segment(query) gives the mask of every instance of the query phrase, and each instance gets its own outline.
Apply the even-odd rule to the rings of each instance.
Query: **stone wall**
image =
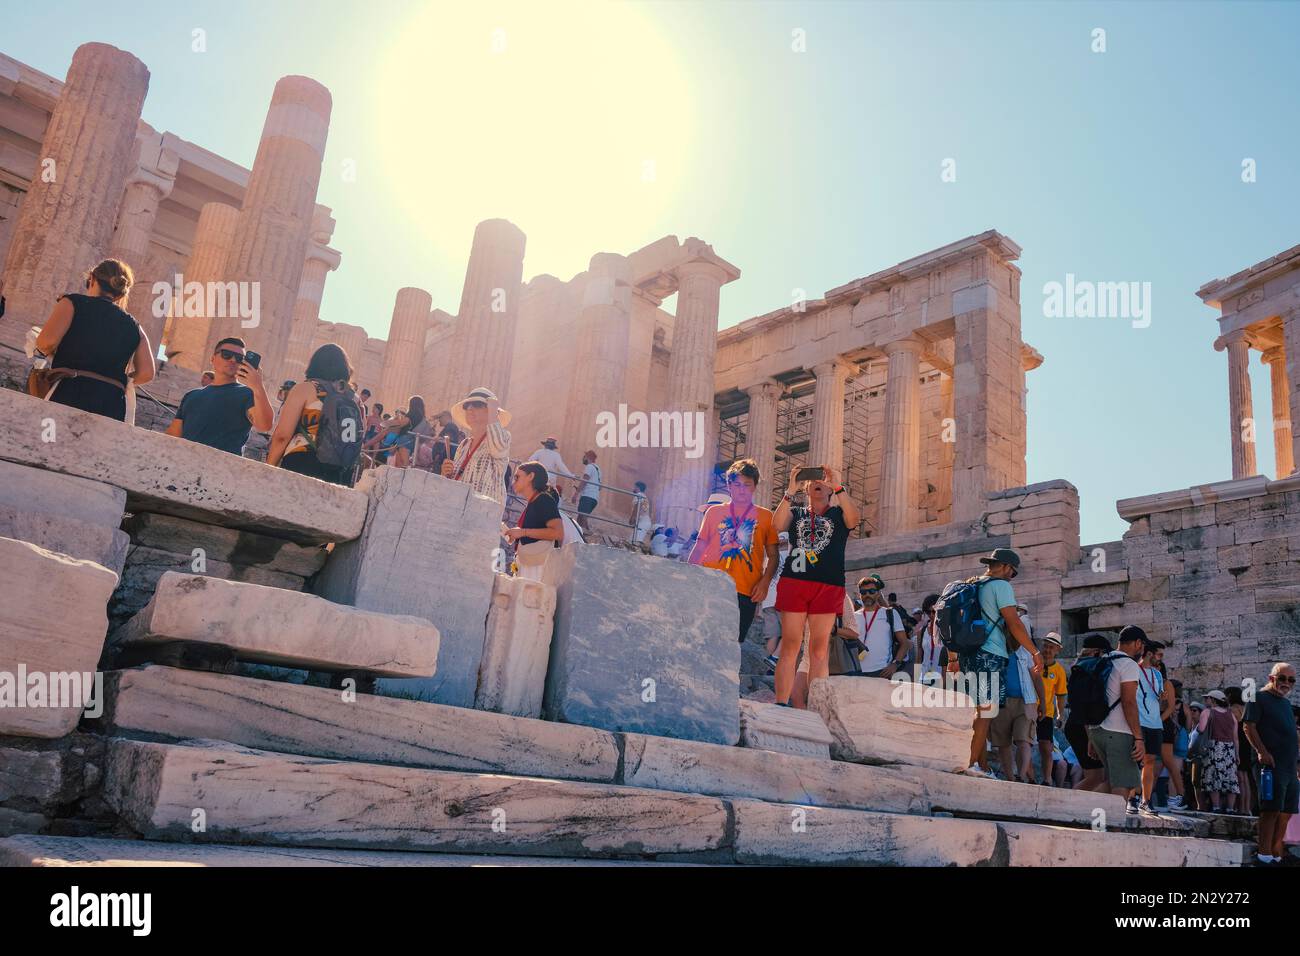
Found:
[[[1068,481],[1056,480],[996,492],[988,497],[985,513],[975,522],[949,525],[937,530],[877,538],[851,539],[846,550],[846,583],[854,584],[861,575],[875,571],[885,579],[887,592],[896,592],[907,609],[919,606],[927,594],[941,592],[947,583],[979,574],[982,570],[979,558],[1002,546],[1017,550],[1023,562],[1013,585],[1017,598],[1030,608],[1037,635],[1062,627],[1060,580],[1079,559],[1079,503],[1077,490]]]
[[[1104,546],[1106,559],[1104,569],[1087,553],[1083,564],[1062,582],[1063,602],[1089,630],[1114,631],[1129,623],[1140,625],[1150,637],[1170,644],[1163,660],[1192,692],[1241,684],[1248,677],[1262,684],[1273,662],[1300,659],[1300,477],[1273,481],[1258,476],[1117,502],[1118,511],[1131,525],[1118,546]]]

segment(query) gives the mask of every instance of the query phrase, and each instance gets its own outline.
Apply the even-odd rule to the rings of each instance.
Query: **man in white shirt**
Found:
[[[563,496],[563,487],[559,479],[573,476],[573,472],[565,463],[557,449],[558,439],[552,435],[543,439],[541,446],[532,454],[531,459],[543,465],[547,469],[549,483]]]
[[[861,658],[863,676],[890,679],[905,661],[910,645],[901,615],[881,600],[884,584],[879,574],[871,574],[859,580],[857,587],[864,607],[855,613],[859,640],[867,647]]]
[[[1123,795],[1127,802],[1126,813],[1137,814],[1139,801],[1135,795],[1141,781],[1140,767],[1144,761],[1145,753],[1138,700],[1138,684],[1142,677],[1137,661],[1147,640],[1144,630],[1134,625],[1128,625],[1119,632],[1119,650],[1104,656],[1112,665],[1106,688],[1108,712],[1101,724],[1087,727],[1090,754],[1102,762],[1106,772],[1110,793]]]
[[[588,529],[588,516],[595,510],[599,501],[601,478],[600,468],[596,465],[597,455],[594,450],[587,450],[583,457],[583,482],[573,497],[577,501],[579,514],[578,522],[585,533]]]

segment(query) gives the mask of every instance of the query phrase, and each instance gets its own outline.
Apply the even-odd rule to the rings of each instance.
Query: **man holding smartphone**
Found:
[[[251,428],[266,432],[274,425],[274,412],[263,383],[258,353],[247,351],[243,340],[237,337],[227,337],[218,342],[211,358],[213,384],[186,392],[175,416],[165,433],[237,455],[241,454]]]

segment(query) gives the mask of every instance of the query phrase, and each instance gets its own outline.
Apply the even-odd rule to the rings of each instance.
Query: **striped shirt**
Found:
[[[497,422],[493,422],[488,428],[482,443],[467,434],[457,448],[452,471],[453,476],[459,475],[459,480],[469,484],[474,492],[492,499],[504,506],[506,496],[505,475],[509,462],[511,435]],[[469,456],[477,443],[477,449]]]

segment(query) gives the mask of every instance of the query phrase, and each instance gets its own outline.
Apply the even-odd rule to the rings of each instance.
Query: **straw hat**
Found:
[[[465,398],[453,404],[450,409],[453,420],[463,429],[468,429],[469,425],[466,416],[464,406],[467,402],[476,401],[488,402],[493,401],[499,401],[495,393],[485,387],[476,387]],[[507,410],[501,407],[498,411],[498,420],[502,427],[508,426],[512,416]]]

